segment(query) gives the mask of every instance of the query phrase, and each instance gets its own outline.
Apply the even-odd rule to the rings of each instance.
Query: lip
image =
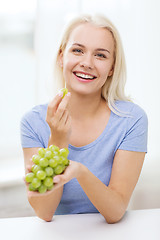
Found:
[[[97,77],[95,75],[88,73],[80,71],[74,71],[73,73],[75,77],[76,77],[78,81],[88,83],[86,82],[91,82],[95,80]],[[76,73],[79,73],[87,75],[94,77],[94,79],[83,79],[77,76]]]

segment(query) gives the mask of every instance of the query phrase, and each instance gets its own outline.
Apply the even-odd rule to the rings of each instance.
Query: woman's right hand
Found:
[[[71,134],[71,118],[68,111],[67,106],[69,102],[70,97],[70,93],[67,93],[62,99],[63,93],[61,92],[59,92],[55,97],[48,105],[47,112],[46,121],[50,127],[51,133],[48,146],[53,144],[61,148],[68,147],[70,132]]]

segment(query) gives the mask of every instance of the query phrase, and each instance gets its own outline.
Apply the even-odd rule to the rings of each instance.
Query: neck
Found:
[[[84,95],[76,94],[75,92],[71,92],[71,97],[68,108],[72,118],[76,120],[83,120],[83,121],[93,117],[97,113],[99,113],[106,102],[103,98],[102,100],[101,94],[97,95]]]

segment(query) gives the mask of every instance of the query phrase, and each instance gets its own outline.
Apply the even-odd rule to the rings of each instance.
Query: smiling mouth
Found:
[[[97,77],[95,76],[83,73],[77,72],[73,72],[76,77],[77,75],[77,77],[82,79],[85,80],[93,80]]]

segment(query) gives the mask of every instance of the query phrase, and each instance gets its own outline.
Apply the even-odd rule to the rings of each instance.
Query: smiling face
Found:
[[[66,46],[65,50],[60,55],[59,59],[60,63],[63,68],[63,76],[66,83],[67,88],[71,91],[75,91],[84,94],[96,93],[101,93],[101,89],[106,81],[107,77],[112,75],[113,71],[114,53],[114,42],[113,37],[109,30],[95,26],[89,23],[84,23],[77,26],[71,33]]]

